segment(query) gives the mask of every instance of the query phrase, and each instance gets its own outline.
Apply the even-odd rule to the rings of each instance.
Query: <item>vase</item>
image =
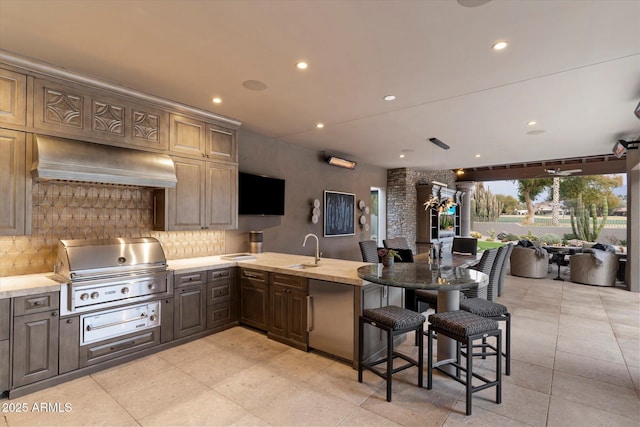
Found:
[[[390,267],[394,265],[394,257],[392,256],[384,256],[382,260],[383,265],[387,267]]]

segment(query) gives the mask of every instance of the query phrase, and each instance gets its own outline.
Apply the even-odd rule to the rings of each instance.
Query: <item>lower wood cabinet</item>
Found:
[[[268,274],[262,271],[246,269],[241,269],[240,274],[240,322],[244,324],[264,331],[268,331],[268,320],[267,316],[268,310]]]
[[[9,389],[9,356],[10,320],[10,299],[2,299],[0,302],[0,397],[3,392]]]
[[[79,368],[79,353],[80,349],[79,345],[80,339],[80,321],[79,316],[74,316],[60,319],[59,330],[59,374],[61,374],[75,370]]]
[[[206,284],[197,284],[174,289],[174,339],[182,338],[205,330],[206,324]]]
[[[308,350],[307,311],[308,283],[306,278],[275,273],[270,273],[269,278],[269,324],[268,333],[269,337],[286,343],[297,348],[304,350]]]
[[[14,317],[13,338],[13,376],[12,387],[18,387],[58,375],[58,336],[59,326],[58,311],[56,310]]]

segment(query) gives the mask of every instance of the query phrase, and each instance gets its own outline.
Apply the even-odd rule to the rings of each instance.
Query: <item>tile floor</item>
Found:
[[[393,402],[386,402],[383,380],[368,372],[362,385],[357,382],[357,372],[345,364],[312,352],[305,353],[267,339],[264,335],[239,327],[17,399],[0,403],[27,403],[28,413],[3,412],[0,427],[27,425],[214,425],[431,426],[484,425],[524,426],[639,426],[640,419],[640,295],[616,288],[600,288],[550,280],[526,279],[507,276],[504,295],[498,300],[512,311],[512,376],[504,377],[502,405],[493,404],[494,391],[490,389],[474,395],[473,416],[465,417],[463,386],[443,376],[435,376],[433,391],[417,388],[415,367],[394,377]],[[71,407],[69,412],[33,412],[33,403],[68,403]],[[403,346],[410,351],[409,339]],[[489,369],[489,362],[481,369]]]

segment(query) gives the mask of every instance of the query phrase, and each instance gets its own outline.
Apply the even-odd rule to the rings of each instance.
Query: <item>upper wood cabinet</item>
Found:
[[[237,227],[237,166],[232,164],[220,163],[181,157],[173,157],[178,182],[175,188],[158,190],[154,191],[153,226],[155,230],[189,230],[212,229],[232,229]]]
[[[170,120],[170,127],[171,131],[170,146],[170,151],[180,154],[185,154],[210,159],[223,160],[231,162],[237,162],[236,134],[235,130],[228,129],[217,125],[197,120],[177,114],[172,114]]]
[[[0,124],[8,124],[26,126],[26,76],[21,74],[2,69],[0,69]]]
[[[31,162],[30,145],[27,146],[25,133],[0,128],[0,201],[0,235],[26,235],[31,234],[31,179],[26,167]]]
[[[59,84],[40,79],[34,79],[34,125],[36,129],[82,137],[123,145],[161,150],[167,150],[169,146],[169,114],[161,109],[132,102],[124,98],[76,87]]]

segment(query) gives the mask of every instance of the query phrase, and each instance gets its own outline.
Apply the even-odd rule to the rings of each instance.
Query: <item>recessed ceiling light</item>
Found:
[[[476,158],[480,158],[482,156],[480,154],[476,154],[475,156]]]
[[[392,95],[387,95],[386,97],[385,95],[383,99],[386,101],[392,101],[396,99],[396,96]]]
[[[308,67],[308,63],[303,61],[299,61],[301,62],[296,63],[296,67],[301,70],[306,70]]]
[[[536,124],[538,122],[534,121],[530,121],[526,124],[529,126],[532,126]]]
[[[505,49],[508,45],[508,42],[504,41],[498,41],[492,45],[492,49],[497,50],[501,50]]]
[[[216,104],[220,104],[222,102],[221,98],[217,97],[214,97],[212,100],[212,102]]]
[[[318,128],[324,128],[324,124],[322,123],[317,123],[316,126]]]
[[[403,153],[402,153],[398,156],[401,158],[405,158],[405,154]]]

